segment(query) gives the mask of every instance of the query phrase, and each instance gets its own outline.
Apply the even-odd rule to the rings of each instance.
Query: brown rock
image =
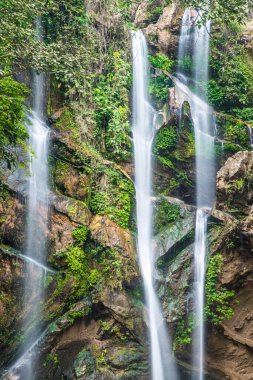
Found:
[[[217,175],[217,208],[228,212],[231,209],[238,209],[239,212],[238,217],[249,213],[249,209],[252,203],[253,197],[252,187],[253,181],[253,152],[247,151],[240,151],[228,159],[223,167],[219,171]]]
[[[168,7],[165,7],[162,14],[159,18],[156,24],[152,24],[148,25],[144,32],[151,46],[156,46],[162,52],[166,54],[167,52],[175,53],[176,47],[178,43],[178,38],[180,27],[180,23],[182,14],[182,10],[178,8],[177,3],[172,3],[172,5]]]
[[[52,199],[51,201],[53,206],[56,211],[65,214],[74,222],[82,224],[87,225],[90,223],[91,217],[91,213],[85,203],[65,196],[62,196],[52,195]]]
[[[119,227],[116,223],[112,221],[106,216],[96,215],[89,226],[92,237],[101,244],[105,247],[113,248],[119,251],[126,257],[133,257],[133,251],[134,253],[133,246],[131,236],[129,231]]]

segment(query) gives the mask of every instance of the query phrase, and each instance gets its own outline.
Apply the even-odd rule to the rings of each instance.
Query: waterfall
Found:
[[[193,45],[192,42],[193,29],[192,22],[192,14],[191,9],[187,8],[182,18],[180,34],[178,51],[177,76],[181,80],[185,82],[186,78],[185,74],[187,73],[187,59],[189,65],[191,54],[191,50]]]
[[[207,93],[206,85],[208,81],[208,64],[209,52],[210,20],[205,25],[198,27],[196,23],[198,17],[194,11],[186,9],[182,22],[181,33],[179,47],[179,59],[182,61],[189,53],[191,57],[191,68],[189,77],[185,72],[184,68],[179,61],[176,85],[181,105],[186,100],[190,103],[191,113],[194,126],[196,155],[196,199],[197,207],[195,231],[194,260],[194,311],[196,314],[196,326],[193,337],[193,365],[198,371],[197,380],[203,380],[204,376],[204,342],[205,338],[204,319],[204,300],[206,263],[207,239],[207,228],[208,212],[211,208],[215,198],[215,174],[214,141],[214,121],[211,107],[206,103]],[[189,90],[188,84],[193,84],[193,91]]]
[[[152,188],[151,171],[152,165],[151,156],[156,114],[149,102],[148,89],[148,82],[149,70],[147,58],[147,47],[145,38],[141,31],[132,32],[133,68],[133,137],[134,141],[135,175],[136,203],[137,213],[137,229],[138,233],[137,246],[140,267],[143,279],[147,310],[149,324],[150,340],[152,375],[152,380],[158,380],[177,379],[177,374],[172,359],[172,353],[169,338],[163,318],[160,304],[154,288],[153,274],[155,267],[152,245],[152,203],[151,196]]]
[[[46,242],[47,227],[48,223],[49,194],[47,157],[48,153],[48,136],[49,130],[44,121],[44,101],[45,75],[33,73],[33,110],[31,114],[28,118],[28,125],[29,143],[31,150],[29,161],[28,194],[26,240],[25,255],[20,255],[25,257],[26,267],[25,292],[24,297],[25,299],[24,306],[27,310],[29,324],[24,343],[22,347],[21,355],[4,377],[4,379],[16,379],[29,380],[34,378],[34,348],[41,339],[42,327],[40,322],[41,318],[41,306],[43,298],[43,283],[47,272],[53,272],[45,266]],[[41,28],[40,21],[36,20],[36,26],[39,39],[41,39]]]

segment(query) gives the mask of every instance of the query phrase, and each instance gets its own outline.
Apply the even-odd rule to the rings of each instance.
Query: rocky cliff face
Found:
[[[134,192],[132,180],[133,170],[130,148],[127,160],[114,160],[110,154],[105,130],[98,136],[90,115],[94,110],[94,104],[84,111],[74,102],[74,117],[61,99],[63,95],[55,90],[52,83],[51,96],[52,115],[49,119],[51,126],[50,170],[51,174],[50,221],[47,231],[48,258],[47,265],[52,272],[47,273],[44,285],[45,295],[43,324],[44,332],[35,349],[38,359],[36,369],[37,379],[149,379],[148,339],[142,288],[135,248]],[[253,275],[253,211],[252,204],[253,158],[246,128],[232,142],[229,127],[218,125],[217,138],[217,201],[210,215],[208,228],[209,250],[209,265],[214,272],[207,274],[207,281],[214,274],[215,282],[207,286],[207,374],[210,379],[251,379],[253,375],[253,347],[252,332],[253,310],[251,299]],[[170,88],[171,97],[161,111],[163,120],[154,140],[155,168],[154,173],[155,246],[157,258],[156,280],[159,294],[169,329],[173,337],[175,354],[184,378],[190,378],[194,370],[191,366],[191,334],[194,328],[192,309],[193,253],[195,206],[195,181],[194,136],[189,106],[185,103],[181,115],[182,128],[178,130],[178,111],[174,96],[173,83],[165,80],[159,68],[153,68],[153,77],[163,80],[162,85]],[[28,303],[24,298],[24,286],[28,264],[22,256],[25,246],[27,200],[25,183],[6,179],[6,185],[0,196],[0,292],[0,366],[8,366],[15,358],[27,327],[27,319],[33,298]],[[136,26],[143,28],[148,40],[151,53],[164,53],[172,59],[176,56],[182,10],[175,4],[163,8],[158,0],[155,8],[150,7],[150,1],[143,1],[132,10]],[[104,36],[103,44],[107,46],[110,26],[121,21],[106,13],[96,18],[95,27]],[[96,14],[98,5],[89,3],[91,14]],[[124,48],[130,61],[130,47],[127,43]],[[217,293],[220,297],[213,299],[213,293]],[[221,153],[221,141],[225,148]]]

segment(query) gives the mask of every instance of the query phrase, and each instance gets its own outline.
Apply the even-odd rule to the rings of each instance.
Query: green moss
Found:
[[[100,76],[97,85],[94,89],[94,100],[96,107],[94,114],[94,119],[98,128],[98,134],[97,138],[101,138],[101,134],[104,139],[102,143],[105,147],[104,154],[107,156],[120,161],[129,159],[130,153],[130,142],[129,135],[130,129],[129,118],[130,112],[128,95],[131,82],[131,72],[129,63],[126,61],[124,52],[114,51],[111,56],[110,64],[107,73]]]
[[[56,354],[52,352],[47,354],[45,359],[43,363],[43,367],[46,368],[52,363],[57,366],[59,363],[58,364],[58,359],[57,354]]]
[[[184,348],[185,346],[190,344],[192,340],[192,333],[194,326],[193,314],[192,313],[188,315],[186,320],[180,319],[177,323],[176,331],[175,336],[173,342],[173,348],[176,352],[176,350]]]
[[[235,24],[230,23],[225,26],[213,30],[211,44],[211,56],[210,62],[212,79],[209,83],[208,90],[209,102],[219,109],[229,111],[235,108],[243,109],[243,108],[252,106],[253,98],[253,87],[252,83],[253,67],[251,56],[243,44],[237,43],[240,39],[240,32],[237,26],[235,29]]]
[[[108,367],[109,369],[109,364],[108,364],[106,359],[107,357],[107,351],[108,350],[104,349],[100,351],[100,352],[96,357],[96,367],[99,371],[103,373]]]
[[[229,290],[224,287],[218,285],[220,273],[224,264],[223,259],[221,254],[217,254],[210,258],[206,278],[206,294],[205,317],[211,324],[218,325],[226,319],[230,318],[233,314],[233,310],[231,306],[231,303],[234,298],[235,294],[235,290]]]
[[[0,105],[1,109],[0,116],[0,160],[5,161],[10,169],[12,164],[16,162],[17,158],[14,148],[18,145],[23,144],[28,137],[25,125],[25,118],[26,116],[24,103],[28,90],[25,85],[16,81],[8,74],[5,78],[4,66],[2,66],[2,73],[3,77],[0,78]]]
[[[58,160],[57,159],[55,163],[54,174],[54,179],[58,187],[59,185],[60,189],[65,190],[65,186],[64,186],[66,178],[67,177],[71,167],[70,164],[67,163],[63,161]]]
[[[172,67],[175,63],[169,57],[162,53],[157,53],[155,56],[149,55],[149,59],[151,64],[152,73],[149,84],[149,92],[152,98],[154,103],[156,104],[156,108],[162,108],[163,104],[168,101],[169,93],[169,88],[172,87],[172,81],[168,76],[163,73],[163,70],[169,72],[170,72]]]
[[[156,202],[154,212],[154,230],[155,234],[159,233],[164,227],[170,223],[174,222],[180,215],[180,207],[174,204],[169,203],[169,202],[164,199],[160,199]]]
[[[104,286],[114,289],[121,289],[123,279],[128,279],[119,253],[112,249],[107,248],[97,244],[88,236],[85,226],[81,226],[73,231],[75,238],[75,242],[67,247],[68,248],[55,254],[53,260],[61,262],[62,267],[62,271],[57,277],[57,285],[53,293],[51,302],[61,297],[66,306],[69,306],[85,297],[90,297],[97,292],[101,291]]]
[[[76,129],[79,129],[80,127],[76,122],[75,120],[74,111],[73,111],[69,109],[64,109],[58,120],[54,123],[54,127],[57,129],[64,131],[72,131]]]
[[[250,142],[247,129],[244,125],[240,123],[232,122],[227,121],[225,125],[225,129],[223,137],[226,140],[230,142],[230,144],[235,144],[240,146],[239,149],[242,148],[250,149]]]
[[[175,195],[179,188],[184,189],[187,187],[191,188],[193,185],[191,180],[187,174],[189,171],[189,165],[194,164],[194,154],[195,150],[194,143],[194,135],[192,125],[186,122],[182,124],[181,128],[178,132],[178,126],[174,124],[168,126],[162,127],[155,136],[153,150],[156,157],[162,166],[162,169],[167,171],[170,175],[168,179],[168,187],[162,191],[158,190],[160,195],[166,195],[170,194]]]
[[[174,63],[174,61],[172,60],[166,55],[162,53],[156,53],[156,55],[152,56],[153,55],[149,55],[149,60],[153,67],[159,69],[169,72],[170,72],[171,69]]]
[[[71,325],[73,325],[76,320],[82,318],[90,313],[90,309],[88,308],[86,309],[80,310],[78,311],[70,310],[67,315],[67,318]]]
[[[90,205],[91,211],[95,214],[103,215],[107,215],[120,226],[127,229],[130,225],[130,218],[133,205],[134,195],[134,188],[132,183],[127,179],[119,172],[115,170],[108,168],[100,174],[101,178],[104,174],[106,179],[104,186],[97,188],[98,182],[94,183],[92,190],[90,201]]]
[[[78,353],[77,357],[74,363],[75,373],[78,379],[85,375],[91,375],[95,370],[95,360],[92,354],[89,350],[83,349],[82,351]]]
[[[85,226],[81,225],[74,230],[72,232],[73,238],[74,236],[75,241],[78,246],[83,247],[88,235],[88,228]]]
[[[155,155],[161,164],[170,168],[174,168],[174,164],[172,161],[173,153],[175,150],[177,145],[177,141],[178,139],[176,130],[172,126],[172,128],[165,127],[160,129],[155,138],[153,151]]]

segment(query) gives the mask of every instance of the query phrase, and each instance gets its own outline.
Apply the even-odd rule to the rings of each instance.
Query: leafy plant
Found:
[[[154,227],[155,233],[159,233],[163,227],[169,223],[173,222],[179,218],[180,214],[180,206],[176,205],[170,203],[164,199],[160,199],[156,202],[155,206],[154,217]]]
[[[153,55],[149,55],[149,60],[152,66],[155,68],[170,72],[172,67],[174,63],[174,61],[172,60],[166,55],[162,53],[156,53],[156,55],[152,56]]]
[[[186,321],[182,319],[177,322],[176,333],[174,338],[173,345],[174,350],[180,349],[184,347],[186,345],[190,344],[192,339],[192,333],[194,326],[193,314],[189,314]]]
[[[25,85],[19,83],[12,78],[7,76],[7,77],[0,79],[0,160],[5,160],[9,167],[15,162],[15,151],[12,149],[25,140],[28,136],[25,125],[25,118],[26,118],[24,102],[28,91]]]
[[[219,325],[223,320],[230,318],[233,314],[233,310],[231,306],[231,302],[235,295],[235,291],[227,289],[218,285],[219,278],[222,268],[224,264],[223,259],[221,254],[217,254],[211,257],[209,263],[207,271],[206,280],[206,295],[205,316],[209,322],[215,325]]]
[[[149,55],[149,59],[151,64],[153,68],[153,73],[150,80],[149,87],[149,92],[155,103],[158,108],[162,106],[168,99],[169,87],[171,87],[171,81],[169,77],[162,72],[163,70],[169,72],[170,72],[172,67],[174,63],[169,57],[162,53],[157,53],[155,56]]]
[[[180,0],[181,4],[184,6],[193,8],[202,11],[201,18],[199,21],[199,24],[205,24],[208,19],[215,21],[219,25],[225,23],[229,24],[232,21],[236,21],[241,23],[246,20],[249,10],[252,6],[252,0],[230,0],[229,3],[225,0],[218,0],[214,2],[206,2],[206,0]]]
[[[129,156],[129,152],[130,142],[128,134],[130,130],[129,117],[128,95],[129,87],[131,82],[130,69],[129,63],[122,58],[123,54],[120,52],[115,51],[112,56],[112,62],[107,74],[100,76],[97,85],[94,90],[94,99],[96,106],[94,117],[95,121],[105,137],[106,153],[118,160],[126,160]]]
[[[107,215],[120,226],[124,228],[128,228],[129,227],[131,212],[133,206],[134,188],[132,183],[128,179],[124,178],[121,174],[115,170],[108,169],[101,175],[105,174],[107,180],[105,184],[102,188],[97,189],[97,180],[93,187],[90,200],[90,206],[93,213],[101,215]]]
[[[87,227],[82,225],[82,226],[77,227],[75,230],[73,230],[72,234],[75,239],[76,242],[79,247],[83,247],[88,235],[88,229]]]

